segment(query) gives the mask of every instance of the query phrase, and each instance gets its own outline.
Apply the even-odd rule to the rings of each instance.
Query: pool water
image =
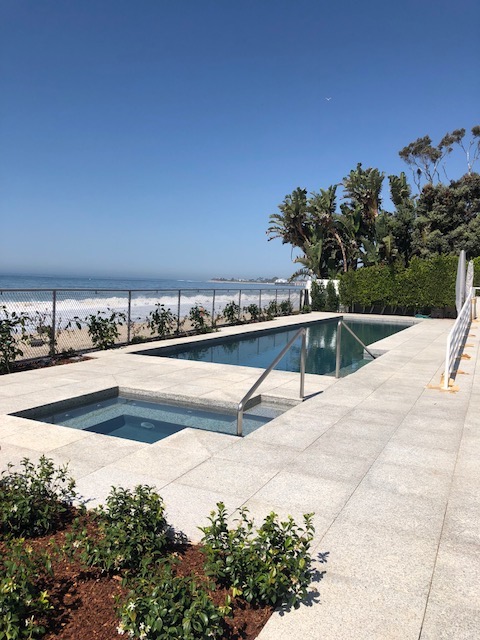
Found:
[[[29,412],[28,418],[41,420],[40,421],[147,443],[153,443],[188,427],[236,435],[236,413],[232,412],[165,403],[160,403],[118,396],[112,398],[75,406],[69,409],[47,414],[40,410],[37,417]],[[250,433],[284,412],[285,407],[270,406],[262,403],[251,408],[244,413],[243,424],[243,435]]]
[[[144,355],[161,356],[182,359],[261,368],[266,369],[299,328],[298,326],[291,329],[285,329],[266,331],[234,338],[214,338],[200,344],[192,344],[188,346],[166,347],[136,352]],[[306,337],[307,348],[306,373],[331,375],[335,373],[337,320],[306,325],[307,330]],[[348,320],[347,324],[367,346],[410,326],[412,323],[397,323],[358,321]],[[341,373],[346,376],[371,360],[364,357],[363,347],[346,331],[342,331],[341,346]],[[300,372],[301,340],[300,337],[275,368],[279,370]]]

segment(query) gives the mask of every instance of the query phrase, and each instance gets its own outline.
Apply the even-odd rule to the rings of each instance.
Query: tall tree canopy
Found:
[[[480,156],[480,125],[471,128],[471,138],[467,142],[465,129],[457,129],[445,135],[437,146],[433,145],[429,135],[419,138],[402,149],[399,154],[413,170],[413,177],[420,191],[419,195],[414,196],[404,172],[387,177],[394,211],[383,210],[381,194],[384,181],[384,173],[375,168],[363,168],[360,162],[339,184],[309,194],[306,189],[298,188],[286,196],[278,208],[278,212],[271,215],[267,233],[269,240],[279,238],[300,252],[293,261],[301,266],[292,277],[311,275],[321,278],[330,278],[341,272],[351,271],[363,266],[400,262],[407,266],[413,256],[428,257],[437,254],[457,253],[464,248],[471,257],[480,256],[480,175],[473,172],[473,166]],[[459,179],[446,184],[440,183],[441,169],[446,176],[444,162],[456,144],[463,151],[467,162],[467,173]],[[340,185],[343,189],[339,206],[337,189]]]

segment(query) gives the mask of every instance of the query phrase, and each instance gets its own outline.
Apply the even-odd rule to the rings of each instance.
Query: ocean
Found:
[[[137,278],[101,278],[50,276],[0,276],[0,310],[2,306],[9,312],[24,312],[31,316],[37,314],[52,314],[52,290],[62,289],[56,295],[56,316],[67,323],[76,316],[83,317],[101,310],[127,312],[129,300],[128,290],[136,290],[131,297],[130,303],[132,319],[142,320],[154,309],[156,304],[162,304],[176,315],[185,316],[193,305],[201,305],[211,313],[220,313],[226,304],[233,301],[243,307],[253,303],[263,307],[273,300],[279,302],[288,299],[296,306],[299,301],[299,294],[301,287],[286,284],[276,285],[261,283],[241,283],[215,282],[202,280]],[[29,289],[40,289],[43,291],[25,291]]]

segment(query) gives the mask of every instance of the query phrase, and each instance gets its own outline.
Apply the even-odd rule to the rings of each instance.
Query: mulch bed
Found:
[[[41,538],[30,539],[25,542],[39,552],[43,551],[51,553],[53,577],[48,577],[42,588],[47,590],[53,607],[47,618],[41,621],[47,630],[42,640],[120,640],[117,630],[120,621],[117,612],[119,605],[126,597],[128,590],[123,586],[119,575],[105,575],[95,568],[85,568],[77,561],[54,552],[55,547],[63,545],[66,533],[71,529],[69,524],[64,530]],[[254,640],[273,612],[272,607],[257,607],[251,605],[241,598],[232,598],[232,616],[225,619],[223,637],[227,640]],[[176,545],[172,544],[167,552],[175,554],[179,561],[175,569],[176,574],[182,576],[193,575],[199,583],[208,581],[203,569],[204,558],[199,545],[180,544]],[[208,593],[216,605],[223,605],[228,590],[220,587]],[[0,542],[0,552],[4,551],[2,542]]]
[[[71,356],[59,355],[57,356],[48,356],[33,360],[15,362],[11,365],[9,373],[13,373],[38,369],[60,365],[68,364],[93,359],[86,356]],[[1,375],[8,375],[7,371],[0,374]]]

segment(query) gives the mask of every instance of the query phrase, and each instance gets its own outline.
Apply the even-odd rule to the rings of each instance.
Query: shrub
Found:
[[[284,316],[293,314],[293,306],[290,300],[285,300],[281,302],[280,302],[278,306],[278,311],[280,315]]]
[[[396,308],[400,307],[404,309],[411,308],[416,310],[451,307],[455,306],[455,283],[458,258],[454,256],[437,255],[427,259],[413,257],[407,269],[401,265],[365,267],[340,275],[340,303],[351,308],[355,305],[360,305],[364,307],[375,306]]]
[[[312,521],[313,514],[304,514],[304,528],[298,527],[290,516],[285,522],[278,522],[276,513],[268,515],[255,535],[253,531],[253,521],[249,518],[247,509],[241,509],[239,522],[235,530],[227,530],[227,514],[223,503],[217,503],[218,512],[213,511],[209,519],[211,524],[200,529],[203,533],[202,544],[206,558],[205,569],[207,573],[227,586],[233,587],[233,595],[242,594],[247,601],[259,604],[298,606],[301,601],[307,594],[307,588],[312,579],[311,558],[309,551],[314,532]]]
[[[188,317],[195,330],[199,333],[207,333],[212,331],[212,327],[207,323],[208,318],[210,318],[209,312],[200,305],[196,304],[190,309]]]
[[[325,288],[322,281],[313,280],[311,287],[311,310],[316,311],[324,311],[326,306],[326,297]]]
[[[5,306],[1,306],[0,311],[2,315],[0,318],[0,373],[9,373],[11,370],[11,366],[18,356],[23,356],[23,350],[18,345],[27,338],[26,326],[30,316],[24,313],[9,312]]]
[[[276,301],[272,300],[264,309],[264,314],[267,320],[271,320],[277,316],[278,314],[278,306]]]
[[[75,491],[75,481],[67,475],[67,465],[55,468],[53,461],[42,455],[37,467],[27,458],[23,459],[21,463],[23,470],[12,473],[13,465],[9,464],[6,471],[2,472],[0,480],[0,533],[4,536],[39,536],[55,530],[60,526],[65,516],[72,513],[72,506],[74,499],[78,497]]]
[[[223,637],[222,617],[230,612],[230,600],[228,596],[224,607],[216,607],[208,596],[204,588],[196,583],[192,577],[182,577],[174,576],[169,566],[165,565],[162,572],[152,580],[140,581],[130,592],[128,599],[120,610],[120,624],[117,630],[121,636],[126,633],[130,636],[144,640],[169,640],[176,639],[191,640]]]
[[[238,323],[240,319],[239,317],[240,313],[240,309],[239,305],[232,301],[225,305],[223,312],[223,317],[226,319],[227,323],[232,325]]]
[[[30,639],[44,634],[45,628],[39,623],[39,617],[46,613],[51,607],[49,600],[48,592],[42,589],[42,577],[51,572],[51,565],[50,560],[46,554],[34,554],[32,547],[25,546],[23,538],[5,545],[4,553],[0,556],[0,638],[8,640]]]
[[[244,311],[249,314],[251,322],[257,322],[260,318],[260,310],[257,304],[252,303],[244,308]]]
[[[156,334],[160,337],[164,337],[172,333],[175,321],[175,317],[169,308],[167,310],[163,304],[157,303],[154,310],[149,313],[147,320],[147,325],[150,330],[152,335]]]
[[[95,314],[90,314],[83,320],[77,317],[73,319],[78,329],[81,329],[83,323],[87,326],[89,335],[95,348],[103,350],[113,347],[120,335],[118,327],[123,325],[126,320],[126,314],[108,309],[105,311],[99,311]],[[67,326],[71,326],[71,322]]]
[[[82,562],[88,566],[95,566],[104,572],[111,572],[123,569],[139,569],[143,562],[149,562],[162,553],[166,545],[168,525],[164,516],[164,504],[160,496],[148,485],[137,485],[133,491],[126,489],[113,487],[106,501],[106,505],[98,507],[94,512],[94,517],[98,530],[92,538],[86,529],[81,529],[81,522],[77,520],[72,534],[67,535],[66,550],[72,555],[77,549]]]
[[[326,289],[326,300],[325,309],[326,311],[337,312],[339,308],[339,297],[336,290],[334,283],[332,281],[328,281]]]

